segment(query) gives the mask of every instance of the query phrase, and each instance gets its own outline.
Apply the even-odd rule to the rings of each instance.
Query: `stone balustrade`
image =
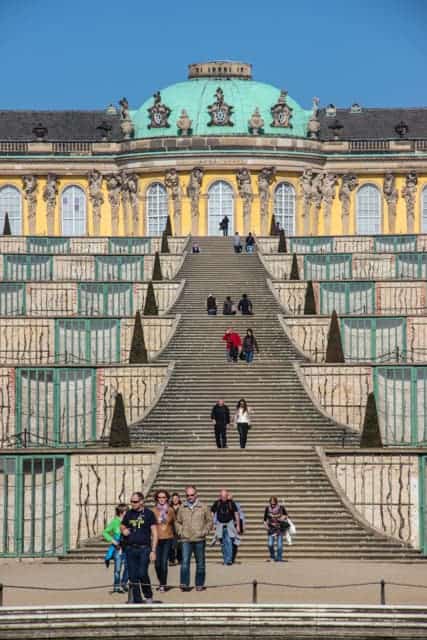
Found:
[[[290,254],[295,253],[299,254],[312,253],[367,253],[412,252],[416,251],[421,252],[427,250],[427,234],[401,234],[397,235],[387,234],[389,235],[367,236],[293,236],[287,238],[287,250]],[[279,240],[278,236],[271,236],[263,237],[256,237],[258,251],[264,254],[277,254]]]

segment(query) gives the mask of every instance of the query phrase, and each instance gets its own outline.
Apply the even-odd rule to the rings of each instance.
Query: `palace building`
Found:
[[[250,230],[265,235],[269,230],[273,213],[288,235],[329,235],[422,233],[427,231],[427,108],[370,108],[357,104],[343,108],[330,104],[322,109],[316,97],[311,108],[304,108],[284,89],[253,80],[250,63],[215,61],[189,65],[188,79],[158,91],[138,108],[132,108],[124,97],[117,107],[110,105],[103,111],[0,111],[0,225],[7,211],[13,235],[95,235],[151,236],[161,234],[169,213],[175,235],[219,235],[219,220],[227,213],[234,229],[243,234]]]

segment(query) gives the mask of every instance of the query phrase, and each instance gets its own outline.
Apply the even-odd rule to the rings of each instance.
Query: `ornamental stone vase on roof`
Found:
[[[257,106],[248,122],[248,126],[250,134],[257,135],[263,133],[264,124],[264,120],[261,115],[258,107]]]
[[[192,121],[189,117],[186,110],[182,109],[180,117],[176,123],[178,130],[179,135],[190,135],[192,131],[191,126],[192,128]]]

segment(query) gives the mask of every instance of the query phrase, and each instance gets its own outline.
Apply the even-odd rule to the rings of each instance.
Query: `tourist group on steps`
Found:
[[[191,591],[190,564],[193,555],[195,560],[195,573],[194,582],[196,591],[203,591],[206,587],[206,545],[221,544],[224,566],[234,565],[245,528],[245,516],[242,507],[228,490],[222,488],[218,498],[210,507],[202,503],[195,486],[187,485],[183,501],[177,492],[171,495],[164,489],[158,490],[154,497],[154,508],[147,508],[143,493],[137,491],[132,494],[129,504],[123,503],[117,504],[115,517],[105,527],[103,536],[110,544],[105,555],[105,563],[107,567],[113,562],[114,572],[113,593],[124,593],[130,591],[128,602],[135,604],[153,604],[153,593],[149,572],[149,563],[154,563],[160,594],[168,590],[168,565],[180,564],[180,589],[184,592]],[[266,530],[269,559],[276,562],[283,562],[283,542],[291,543],[296,531],[284,505],[280,504],[276,496],[272,496],[267,503],[263,515],[263,524]]]

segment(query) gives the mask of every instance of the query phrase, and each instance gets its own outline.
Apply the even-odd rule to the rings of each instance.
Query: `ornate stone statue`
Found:
[[[342,230],[344,235],[349,235],[349,220],[351,197],[351,193],[355,190],[358,185],[357,177],[354,174],[349,173],[342,175],[341,186],[339,192],[339,198],[341,203]]]
[[[313,234],[317,236],[319,232],[319,227],[320,211],[322,203],[323,191],[323,182],[324,174],[320,172],[314,176],[312,182],[312,202],[314,206],[311,211],[312,217],[311,230]]]
[[[396,213],[396,208],[398,197],[398,191],[395,185],[395,176],[389,172],[385,174],[383,184],[383,191],[384,197],[387,203],[388,211],[388,224],[390,233],[395,233]]]
[[[249,132],[253,134],[253,135],[257,135],[263,132],[264,124],[264,120],[261,115],[258,107],[257,106],[251,117],[248,123]]]
[[[260,205],[261,229],[261,235],[268,235],[268,219],[269,211],[270,191],[270,187],[275,179],[275,167],[270,166],[262,169],[258,176],[258,189]]]
[[[321,125],[318,116],[318,110],[320,99],[314,96],[313,101],[312,114],[308,123],[308,137],[311,138],[316,139],[319,137],[319,133]]]
[[[239,194],[243,202],[243,233],[246,235],[251,229],[251,207],[253,196],[250,173],[246,168],[243,168],[238,170],[236,175]]]
[[[49,173],[47,177],[47,181],[45,187],[43,191],[43,198],[46,203],[47,232],[47,235],[51,236],[54,235],[54,219],[56,203],[58,193],[58,189],[57,185],[58,181],[57,174]]]
[[[120,207],[121,182],[121,178],[119,174],[112,173],[105,176],[107,186],[109,203],[110,203],[111,213],[111,228],[113,236],[118,235],[119,205]]]
[[[225,104],[224,98],[224,94],[220,86],[215,93],[216,101],[212,104],[208,106],[208,111],[211,119],[208,123],[208,126],[233,126],[234,123],[232,122],[231,118],[234,108],[226,103]]]
[[[123,171],[120,175],[121,179],[121,194],[124,219],[124,233],[126,236],[131,235],[138,235],[139,225],[138,198],[138,176],[134,173],[127,173]]]
[[[203,176],[203,171],[200,167],[196,167],[192,169],[192,170],[187,188],[187,195],[190,199],[191,207],[192,229],[192,235],[197,235],[198,231],[199,206],[199,202],[201,187]]]
[[[189,117],[185,109],[182,109],[180,117],[177,122],[176,124],[178,129],[178,133],[181,135],[188,135],[191,133],[192,121]]]
[[[181,187],[178,173],[174,167],[166,172],[165,177],[165,185],[169,192],[173,205],[173,214],[175,235],[181,235],[181,206],[182,202],[181,195]]]
[[[94,235],[96,236],[100,235],[101,208],[104,201],[102,190],[103,175],[96,169],[88,172],[89,198],[92,204],[93,218],[93,225]]]
[[[272,127],[288,128],[292,128],[291,120],[292,114],[293,109],[287,104],[287,91],[282,90],[278,99],[277,103],[271,107],[271,113],[273,117],[273,121],[271,124]]]
[[[303,234],[307,236],[310,232],[310,213],[312,201],[312,191],[313,171],[310,169],[305,169],[299,180],[300,191],[301,195],[302,203],[302,218]]]
[[[29,234],[34,235],[36,231],[36,219],[37,197],[37,192],[38,188],[37,177],[34,175],[25,175],[22,179],[23,186],[24,196],[27,201],[28,205],[28,218]]]
[[[414,233],[415,207],[415,200],[418,180],[416,172],[412,169],[407,175],[405,179],[405,186],[402,188],[401,193],[402,196],[405,200],[406,205],[407,223],[407,233]]]
[[[125,139],[129,139],[132,135],[134,131],[133,123],[130,114],[128,100],[124,97],[119,101],[120,107],[120,124],[121,130]]]
[[[161,99],[161,95],[159,91],[153,95],[154,103],[148,110],[150,120],[150,124],[148,126],[149,129],[154,128],[166,128],[170,127],[168,120],[171,110],[169,107],[162,103]]]
[[[335,197],[336,191],[336,187],[338,183],[338,179],[336,175],[331,173],[325,172],[323,176],[322,191],[323,204],[324,226],[324,233],[329,236],[331,232],[331,214],[332,204]]]

